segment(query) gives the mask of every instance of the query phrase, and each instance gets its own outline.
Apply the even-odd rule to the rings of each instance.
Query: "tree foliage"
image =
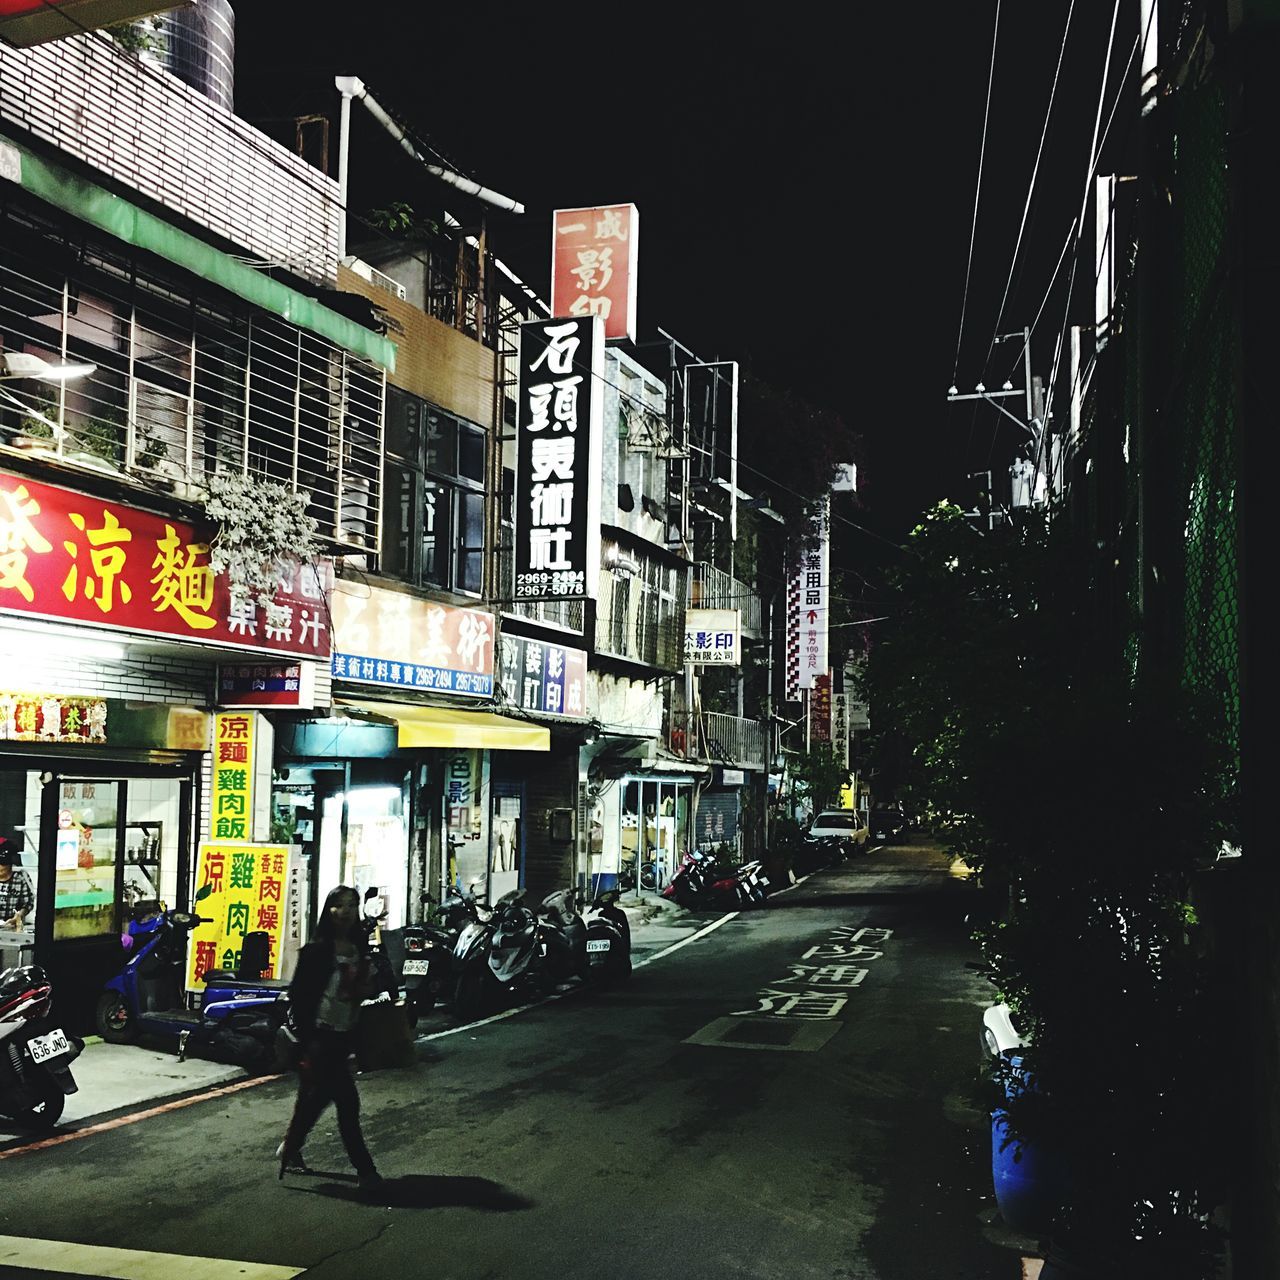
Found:
[[[1139,1274],[1200,1280],[1217,1245],[1206,1218],[1222,1194],[1220,1056],[1211,1032],[1226,1007],[1206,959],[1211,943],[1194,909],[1195,883],[1233,829],[1228,798],[1230,763],[1217,713],[1157,673],[1133,673],[1114,657],[1122,650],[1096,626],[1097,565],[1036,515],[988,532],[971,527],[957,507],[944,504],[930,512],[914,533],[896,584],[900,597],[892,629],[872,653],[868,677],[874,724],[893,726],[878,745],[886,760],[897,737],[900,778],[925,794],[943,818],[949,842],[976,869],[995,909],[980,938],[989,972],[1030,1042],[1023,1062],[1035,1084],[1009,1107],[1015,1131],[1050,1153],[1067,1172],[1070,1187],[1054,1230],[1084,1254],[1131,1261]]]

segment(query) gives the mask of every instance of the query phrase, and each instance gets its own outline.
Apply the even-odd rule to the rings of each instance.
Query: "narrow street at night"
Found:
[[[979,1021],[989,988],[965,966],[971,893],[934,846],[882,848],[816,875],[749,914],[691,917],[699,934],[640,963],[627,987],[597,996],[574,995],[442,1035],[443,1017],[434,1014],[419,1045],[417,1067],[361,1076],[365,1130],[389,1189],[369,1204],[354,1186],[329,1111],[305,1151],[313,1172],[277,1181],[273,1154],[291,1107],[291,1081],[282,1078],[45,1148],[3,1150],[3,1235],[6,1279],[24,1275],[22,1238],[122,1249],[111,1272],[93,1250],[66,1252],[60,1274],[194,1275],[192,1255],[243,1263],[208,1275],[339,1277],[421,1275],[446,1280],[558,1277],[916,1280],[1019,1276],[1018,1242],[995,1223],[983,1120],[974,1103]],[[174,1256],[143,1269],[143,1253]]]

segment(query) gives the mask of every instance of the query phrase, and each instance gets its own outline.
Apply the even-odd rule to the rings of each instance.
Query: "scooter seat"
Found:
[[[140,1015],[140,1023],[145,1028],[152,1023],[156,1023],[166,1028],[189,1023],[193,1028],[200,1026],[203,1020],[202,1016],[198,1011],[178,1009],[170,1010],[145,1012]]]
[[[240,989],[257,989],[283,991],[288,989],[290,983],[285,980],[240,978],[234,971],[222,970],[211,970],[205,973],[204,980],[206,987],[212,987]]]

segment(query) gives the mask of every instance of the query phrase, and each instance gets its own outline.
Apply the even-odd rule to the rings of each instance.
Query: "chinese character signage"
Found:
[[[184,523],[0,471],[0,612],[63,620],[226,647],[327,659],[331,650],[325,598],[333,577],[331,564],[297,566],[276,592],[270,618],[253,599],[233,607],[229,583],[210,568],[208,537]]]
[[[105,699],[49,694],[0,691],[0,741],[47,742],[85,744],[104,744],[107,740],[108,707]],[[33,644],[38,643],[37,637],[32,637]]]
[[[378,587],[344,582],[332,596],[332,613],[335,636],[332,670],[333,678],[385,687],[441,692],[488,698],[493,692],[495,618],[480,610],[457,608]]]
[[[832,744],[836,759],[847,767],[849,760],[849,695],[845,693],[831,695],[831,730]]]
[[[203,987],[203,975],[211,969],[238,970],[245,933],[266,932],[269,940],[270,970],[266,977],[280,977],[281,945],[285,919],[285,887],[288,874],[288,846],[214,841],[199,844],[196,873],[197,892],[192,910],[213,922],[196,926],[189,939],[187,989],[196,991]]]
[[[633,203],[622,205],[554,211],[553,222],[552,310],[555,315],[578,316],[598,315],[603,323],[605,339],[635,339],[638,266],[638,211]]]
[[[581,719],[587,716],[585,692],[587,659],[584,651],[503,633],[500,643],[500,681],[507,700],[525,711]]]
[[[829,500],[824,500],[813,518],[811,534],[801,552],[799,567],[788,581],[786,699],[799,699],[800,690],[812,688],[816,678],[828,670]]]
[[[521,325],[514,544],[514,596],[516,600],[557,600],[595,597],[599,576],[603,346],[600,322],[592,317],[529,321]]]
[[[686,610],[684,656],[686,662],[703,665],[720,665],[735,666],[740,664],[740,612],[735,610],[700,609],[693,608]]]
[[[811,737],[813,741],[830,742],[832,734],[832,703],[831,676],[829,672],[825,672],[814,679],[811,691],[809,708]]]
[[[315,705],[315,664],[306,661],[290,664],[247,664],[223,665],[218,667],[218,704],[224,707],[263,707],[312,709]]]
[[[214,719],[214,736],[212,756],[212,782],[210,812],[210,837],[220,840],[246,840],[250,838],[253,812],[253,789],[255,756],[256,712],[217,713]]]
[[[209,750],[209,715],[200,709],[155,703],[20,691],[0,690],[0,741],[65,743],[145,750],[178,750],[203,752]]]

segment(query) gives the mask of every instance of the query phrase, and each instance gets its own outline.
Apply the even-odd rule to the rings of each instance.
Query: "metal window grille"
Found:
[[[0,447],[21,449],[149,487],[162,486],[184,499],[199,499],[212,475],[222,472],[256,475],[307,493],[322,537],[341,548],[376,552],[380,533],[385,374],[379,367],[309,332],[189,281],[164,277],[140,259],[80,241],[74,225],[62,228],[12,208],[0,210],[0,350],[32,352],[55,364],[85,361],[98,366],[92,376],[61,384],[8,379],[0,390]]]

